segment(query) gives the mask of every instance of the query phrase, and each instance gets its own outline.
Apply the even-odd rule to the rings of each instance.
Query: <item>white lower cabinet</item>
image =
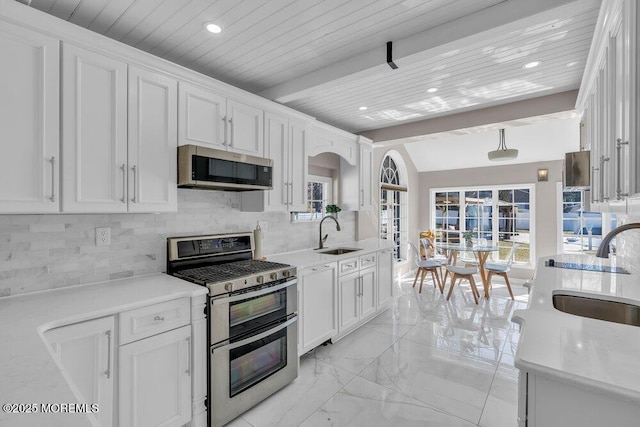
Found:
[[[387,249],[368,253],[357,257],[349,258],[330,263],[303,269],[299,276],[299,315],[300,319],[299,342],[299,354],[302,355],[328,340],[335,341],[356,329],[374,316],[387,308],[391,299],[392,283],[392,250]]]
[[[338,331],[338,322],[337,303],[338,299],[337,276],[337,263],[334,262],[304,270],[299,278],[301,282],[299,287],[300,291],[300,324],[299,354],[305,353],[336,335]]]
[[[393,249],[386,249],[378,252],[378,302],[377,306],[380,308],[384,307],[390,303],[393,295]]]
[[[191,326],[182,327],[119,347],[119,427],[132,426],[182,426],[191,420]]]
[[[115,340],[114,317],[110,316],[53,329],[45,332],[45,337],[51,346],[74,392],[81,402],[88,405],[97,404],[98,411],[86,413],[94,426],[112,426],[114,401],[114,344]]]
[[[637,425],[640,418],[640,408],[637,404],[622,397],[588,387],[584,387],[547,376],[521,370],[519,380],[518,427],[553,427],[574,426],[589,427],[612,426],[628,426]]]

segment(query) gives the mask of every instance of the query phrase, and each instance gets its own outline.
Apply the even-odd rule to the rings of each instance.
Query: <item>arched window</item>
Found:
[[[388,154],[384,157],[381,167],[380,176],[381,193],[380,194],[380,238],[393,241],[394,245],[394,258],[397,260],[405,259],[406,255],[405,248],[407,240],[406,229],[407,231],[407,188],[405,182],[405,177],[401,171],[400,165],[404,168],[401,157]]]

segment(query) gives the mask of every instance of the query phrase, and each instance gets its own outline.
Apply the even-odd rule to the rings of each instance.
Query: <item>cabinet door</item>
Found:
[[[229,150],[236,152],[262,157],[264,152],[263,137],[263,110],[232,100],[227,100],[227,110]]]
[[[288,118],[270,113],[265,113],[264,131],[265,139],[265,157],[273,160],[273,189],[269,191],[265,192],[265,211],[275,211],[286,212],[288,209],[288,191],[289,187],[288,170],[288,153],[289,145]]]
[[[378,283],[378,307],[382,307],[388,304],[392,300],[393,278],[393,249],[386,249],[379,252],[378,257],[378,275],[377,279]]]
[[[178,145],[191,144],[226,150],[225,134],[226,120],[226,98],[204,88],[184,82],[180,82],[179,87],[178,130]]]
[[[360,275],[356,272],[339,278],[339,332],[345,331],[358,322],[360,317],[360,299],[359,295],[360,291]]]
[[[62,96],[62,155],[64,162],[62,173],[63,192],[62,205],[62,212],[127,212],[126,188],[127,140],[127,64],[111,58],[64,43],[62,62],[62,86],[64,90]]]
[[[191,419],[191,399],[190,326],[185,326],[180,328],[121,346],[119,350],[119,427],[164,426],[182,426]]]
[[[162,74],[131,66],[129,70],[129,144],[128,148],[129,186],[129,212],[164,212],[177,210],[177,81]]]
[[[307,186],[308,166],[307,143],[307,125],[290,120],[289,125],[290,138],[289,161],[289,211],[307,211]]]
[[[373,203],[372,183],[373,169],[373,148],[367,144],[360,144],[360,162],[359,166],[360,170],[360,200],[359,209],[364,211],[372,209]]]
[[[360,271],[360,278],[361,282],[360,287],[360,302],[361,306],[360,317],[363,319],[375,313],[377,308],[376,300],[377,282],[377,270],[375,266],[368,268]]]
[[[114,373],[113,369],[114,353],[114,317],[107,317],[53,329],[45,332],[45,337],[53,349],[63,370],[67,373],[74,393],[81,398],[83,404],[99,404],[99,412],[86,414],[93,420],[95,425],[99,425],[107,427],[112,425],[114,390]]]
[[[59,145],[59,44],[58,40],[0,21],[0,56],[4,58],[0,71],[0,127],[2,134],[2,154],[0,158],[0,207],[0,213],[42,213],[59,211],[59,188],[58,177],[60,164]]]
[[[316,267],[304,271],[300,288],[302,292],[301,323],[302,327],[301,348],[303,353],[310,350],[336,335],[338,331],[337,324],[337,285],[336,281],[337,263],[332,263]]]

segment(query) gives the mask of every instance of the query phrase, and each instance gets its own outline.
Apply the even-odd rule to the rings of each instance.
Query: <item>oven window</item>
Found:
[[[229,306],[229,318],[230,334],[232,337],[265,325],[283,317],[286,316],[286,307],[287,289],[285,288],[274,292],[252,298],[231,303]]]
[[[231,397],[236,395],[285,367],[287,364],[287,327],[275,333],[258,341],[250,343],[238,348],[230,350],[230,385],[229,392]]]

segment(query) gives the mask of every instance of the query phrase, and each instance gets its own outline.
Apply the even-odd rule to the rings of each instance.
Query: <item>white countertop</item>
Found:
[[[149,275],[8,297],[0,298],[0,404],[11,403],[35,404],[48,403],[78,403],[48,347],[45,343],[43,333],[52,328],[110,315],[120,312],[182,297],[191,297],[206,294],[207,289],[164,274]],[[76,413],[41,414],[16,414],[0,411],[0,425],[15,426],[88,426],[89,422],[87,415]]]
[[[614,394],[619,397],[640,403],[640,327],[632,326],[582,317],[561,312],[553,307],[552,297],[555,293],[572,294],[601,299],[614,300],[640,305],[640,279],[637,274],[618,274],[576,270],[544,266],[549,257],[558,262],[567,262],[615,266],[607,259],[601,259],[591,256],[569,255],[559,255],[538,259],[535,282],[530,295],[528,309],[514,311],[513,321],[521,325],[521,334],[514,365],[519,369],[563,380],[580,386]]]
[[[358,241],[349,241],[341,243],[332,244],[320,250],[308,249],[266,256],[268,261],[285,263],[294,265],[300,270],[311,267],[354,257],[385,249],[389,249],[393,247],[393,243],[388,240],[372,238]],[[336,248],[352,248],[360,250],[341,255],[327,255],[320,252]]]

